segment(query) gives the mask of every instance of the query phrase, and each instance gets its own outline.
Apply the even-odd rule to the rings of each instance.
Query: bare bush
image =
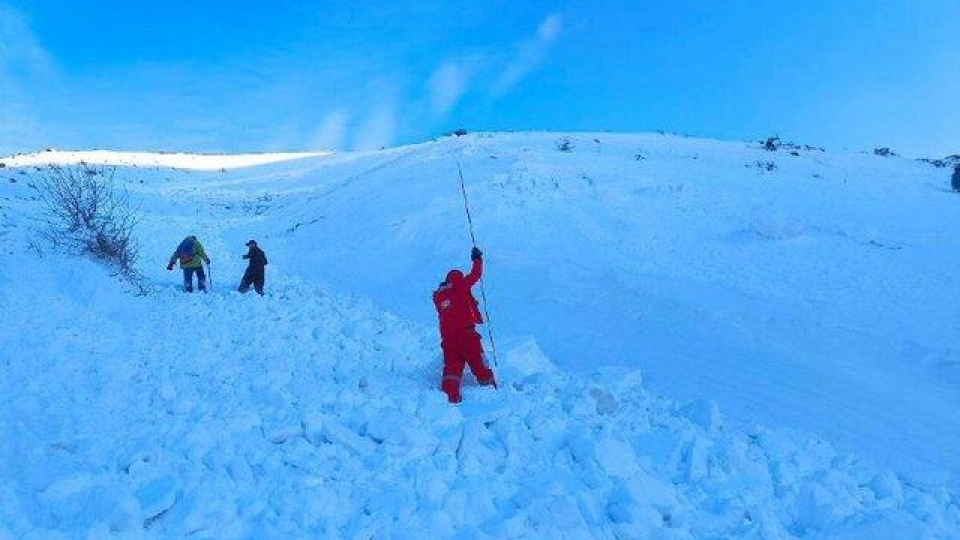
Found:
[[[556,140],[555,143],[556,149],[561,152],[572,152],[574,148],[574,144],[572,140],[568,137],[563,137]]]
[[[784,141],[778,136],[771,136],[759,141],[761,148],[768,151],[775,152],[784,149],[794,156],[799,156],[801,150],[808,151],[813,151],[824,152],[825,148],[806,144],[800,144],[788,141]]]
[[[777,168],[775,161],[765,161],[759,160],[754,162],[754,166],[759,169],[769,172],[774,172]]]
[[[134,267],[138,257],[138,246],[135,240],[134,231],[139,221],[138,213],[130,206],[127,192],[118,190],[114,179],[115,168],[82,164],[75,166],[50,165],[36,176],[33,186],[37,192],[41,208],[40,226],[35,229],[41,236],[54,245],[74,254],[87,255],[115,266],[121,275],[135,282],[139,282],[139,275]]]
[[[937,168],[944,168],[951,167],[955,168],[960,165],[960,154],[954,154],[944,157],[946,158],[941,159],[919,158],[917,161],[928,163]]]

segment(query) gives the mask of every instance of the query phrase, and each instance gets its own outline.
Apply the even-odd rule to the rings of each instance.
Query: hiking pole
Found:
[[[212,292],[213,287],[212,270],[209,262],[207,262],[206,267],[207,265],[207,270],[209,285],[208,289]]]
[[[495,367],[499,367],[498,362],[498,356],[492,330],[492,326],[488,310],[488,303],[485,290],[483,275],[481,273],[480,282],[481,297],[483,301],[484,317],[486,323],[488,338],[491,344],[491,349],[493,356]],[[458,159],[458,171],[460,183],[468,224],[471,240],[474,248],[478,247],[477,246],[471,214],[465,187],[465,183],[462,171],[462,165]]]

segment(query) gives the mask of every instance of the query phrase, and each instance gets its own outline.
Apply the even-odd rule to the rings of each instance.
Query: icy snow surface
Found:
[[[5,165],[13,167],[25,167],[41,165],[68,165],[80,163],[99,165],[138,167],[161,167],[188,170],[208,171],[226,169],[233,169],[326,155],[330,152],[268,153],[246,154],[199,154],[177,153],[118,152],[105,150],[77,151],[47,151],[20,154],[4,159]]]
[[[0,538],[765,538],[896,539],[960,537],[956,476],[960,435],[960,296],[955,262],[960,259],[960,201],[940,169],[903,159],[810,150],[767,152],[754,145],[651,135],[573,134],[573,152],[557,152],[557,134],[491,134],[375,152],[312,156],[232,170],[227,161],[206,160],[204,173],[145,154],[120,155],[118,176],[143,211],[141,268],[156,291],[139,297],[95,263],[46,251],[42,259],[28,247],[35,206],[29,180],[43,161],[0,163],[0,365]],[[500,354],[500,391],[467,385],[464,404],[450,407],[436,388],[439,362],[430,292],[450,266],[468,266],[469,239],[455,170],[461,159],[479,242],[488,256],[486,287]],[[211,294],[180,293],[180,275],[163,269],[179,239],[196,233],[213,259]],[[255,237],[269,256],[266,298],[232,292],[243,270],[244,241]],[[49,161],[70,162],[62,153],[48,152]]]

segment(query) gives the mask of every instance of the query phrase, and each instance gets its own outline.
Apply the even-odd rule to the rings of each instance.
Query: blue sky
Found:
[[[940,157],[960,151],[960,3],[955,0],[758,2],[741,0],[633,1],[513,1],[300,2],[186,1],[0,0],[0,154],[48,147],[212,151],[336,149],[363,149],[425,140],[462,126],[470,130],[667,131],[726,139],[756,139],[770,134],[830,148],[868,149],[887,145],[908,155]]]

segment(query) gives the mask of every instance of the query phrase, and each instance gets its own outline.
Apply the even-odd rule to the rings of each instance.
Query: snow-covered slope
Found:
[[[767,152],[750,145],[652,135],[570,135],[573,152],[558,152],[555,134],[495,134],[454,139],[373,153],[326,155],[218,173],[138,167],[118,173],[144,211],[142,268],[158,291],[136,297],[92,263],[26,251],[25,226],[32,213],[29,167],[1,168],[0,288],[2,361],[0,461],[0,537],[105,534],[218,537],[292,537],[951,538],[960,534],[956,481],[946,475],[957,470],[960,286],[950,266],[960,255],[958,199],[940,169],[904,160],[810,150]],[[469,241],[455,165],[462,162],[479,242],[487,253],[489,306],[501,352],[501,391],[468,387],[462,407],[449,407],[436,389],[438,354],[429,293],[451,265],[466,266]],[[189,232],[200,236],[213,260],[213,293],[185,297],[162,267],[178,240]],[[242,270],[243,242],[256,237],[270,258],[266,299],[230,293]]]
[[[5,166],[22,167],[56,165],[71,165],[79,163],[85,163],[110,166],[172,168],[186,170],[210,171],[225,169],[233,169],[327,155],[331,152],[266,153],[246,154],[196,154],[168,152],[164,153],[136,152],[120,152],[105,150],[77,151],[62,151],[48,150],[46,151],[20,154],[4,159]]]

